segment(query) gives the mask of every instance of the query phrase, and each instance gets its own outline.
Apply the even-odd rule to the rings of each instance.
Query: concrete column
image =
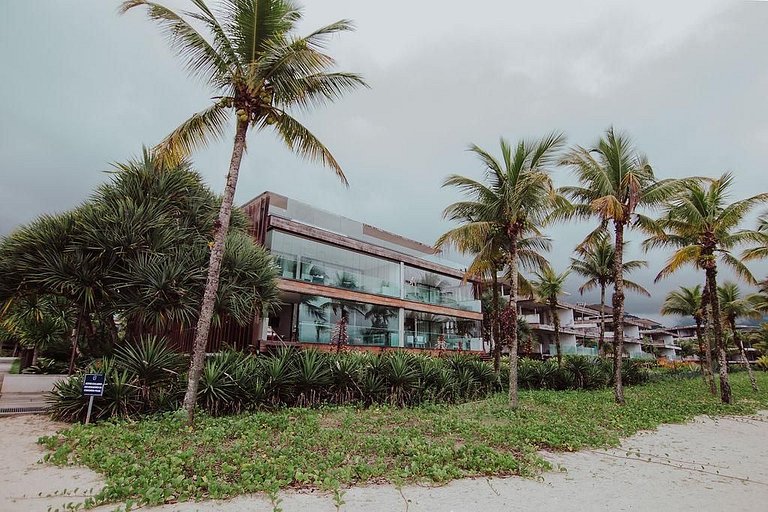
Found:
[[[398,319],[398,347],[405,347],[405,327],[404,329],[405,312],[404,308],[399,308]]]

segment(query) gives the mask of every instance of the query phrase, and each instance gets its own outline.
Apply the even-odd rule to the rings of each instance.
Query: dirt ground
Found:
[[[545,455],[557,468],[537,480],[517,478],[463,479],[440,487],[406,486],[401,489],[383,485],[358,487],[345,490],[341,510],[378,512],[521,511],[739,511],[768,510],[768,411],[754,417],[713,419],[701,417],[686,425],[666,425],[653,432],[643,432],[625,440],[621,448]],[[38,436],[54,432],[62,426],[38,415],[0,418],[3,455],[0,461],[0,512],[45,510],[82,498],[52,496],[56,491],[98,488],[101,481],[98,475],[84,468],[59,468],[37,463],[45,452],[35,443]],[[177,504],[151,509],[161,511],[272,511],[275,505],[262,496],[243,496],[232,500]],[[286,512],[337,511],[332,495],[325,494],[288,492],[282,494],[278,505]],[[113,505],[99,510],[113,510]]]

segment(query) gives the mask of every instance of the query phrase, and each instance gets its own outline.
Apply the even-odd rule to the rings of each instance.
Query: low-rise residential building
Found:
[[[430,246],[271,192],[265,192],[242,207],[251,219],[253,237],[273,254],[278,265],[281,308],[255,321],[254,342],[261,345],[290,343],[311,346],[334,345],[338,340],[342,318],[346,318],[346,345],[372,349],[390,347],[412,349],[455,350],[481,352],[485,349],[481,335],[481,307],[478,284],[464,279],[462,265],[444,259]]]

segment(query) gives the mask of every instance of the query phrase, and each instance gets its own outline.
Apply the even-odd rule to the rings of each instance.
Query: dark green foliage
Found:
[[[256,356],[233,350],[218,353],[206,359],[199,392],[199,406],[210,415],[217,416],[284,407],[315,407],[327,404],[359,404],[363,406],[382,404],[407,407],[428,403],[455,403],[481,399],[503,388],[509,367],[502,363],[500,380],[490,364],[472,355],[456,354],[445,357],[418,355],[403,351],[391,351],[378,354],[362,352],[325,353],[314,350],[299,351],[291,348],[282,348],[273,354]],[[166,348],[163,338],[145,337],[135,344],[119,347],[114,358],[100,360],[100,371],[108,375],[108,393],[97,401],[95,418],[132,417],[177,409],[183,392],[185,358]],[[554,360],[542,361],[521,359],[519,365],[519,381],[521,389],[571,390],[576,389],[600,389],[610,384],[611,363],[599,358],[566,355],[561,369]],[[81,376],[77,375],[60,384],[51,396],[51,413],[58,419],[77,422],[83,418],[87,400],[80,396]],[[623,370],[627,384],[640,384],[650,379],[646,363],[626,361]]]
[[[611,385],[612,371],[612,365],[610,361],[595,357],[570,355],[563,358],[563,366],[559,368],[554,360],[541,361],[528,359],[520,359],[518,373],[518,380],[522,389],[549,389],[556,390],[579,389],[598,389]],[[623,362],[622,373],[624,383],[628,385],[642,384],[648,381],[649,373],[644,362],[629,360]]]

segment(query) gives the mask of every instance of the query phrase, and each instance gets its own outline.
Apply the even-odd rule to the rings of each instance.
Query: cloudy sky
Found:
[[[358,0],[306,1],[302,33],[344,17],[354,20],[358,31],[336,38],[330,47],[341,69],[363,73],[371,87],[301,118],[333,151],[351,181],[349,190],[340,185],[330,172],[293,156],[266,132],[252,137],[243,163],[237,198],[240,203],[268,189],[431,244],[449,225],[440,218],[442,209],[459,196],[439,186],[449,172],[481,177],[482,167],[465,150],[470,142],[495,151],[500,135],[510,139],[537,137],[555,129],[563,131],[571,144],[591,145],[610,124],[629,133],[660,176],[716,175],[731,169],[737,177],[734,200],[768,189],[768,2],[710,0],[625,2],[616,0],[550,1],[455,0],[364,2]],[[95,0],[66,2],[6,0],[0,3],[0,236],[42,213],[66,210],[78,204],[104,179],[111,162],[125,161],[159,140],[187,116],[209,104],[211,94],[201,83],[188,78],[157,30],[138,10],[118,17],[116,1]],[[231,146],[227,140],[195,155],[195,164],[215,190],[222,190]],[[630,312],[656,317],[662,296],[671,288],[701,280],[690,271],[653,287],[654,298],[628,297]],[[552,264],[564,269],[573,247],[590,226],[552,226]],[[652,252],[649,269],[632,278],[649,286],[666,255]],[[569,301],[594,300],[595,296],[579,297],[574,277]],[[768,275],[768,263],[751,265],[758,277]],[[555,170],[558,184],[570,180],[566,169]],[[635,257],[640,236],[630,235]],[[170,6],[184,7],[184,0],[170,0]]]

